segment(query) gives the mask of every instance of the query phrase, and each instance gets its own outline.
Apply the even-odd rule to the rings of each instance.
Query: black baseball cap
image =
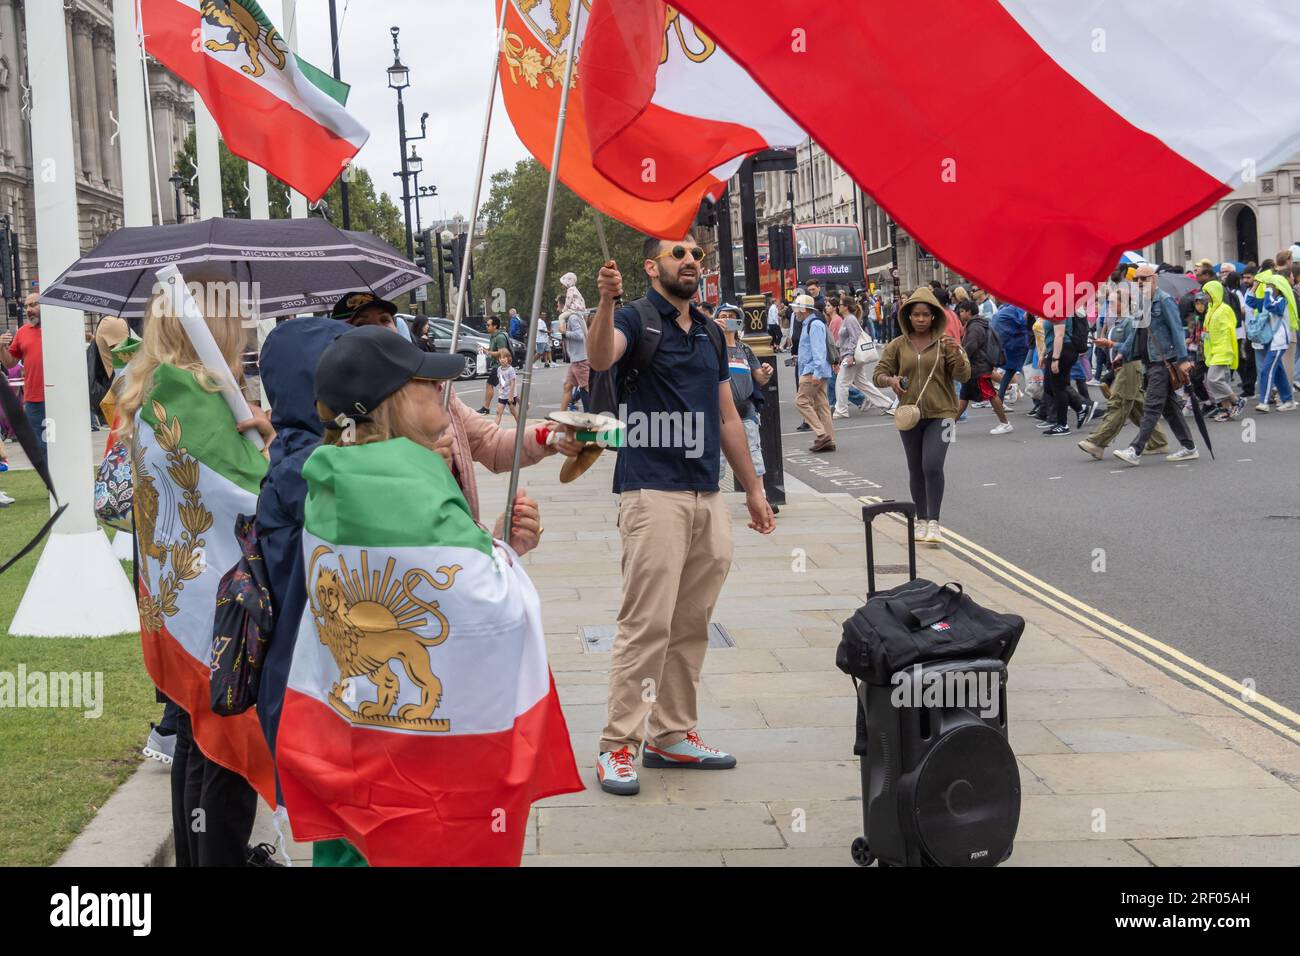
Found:
[[[339,299],[332,311],[332,318],[343,321],[349,322],[362,310],[373,306],[377,306],[382,308],[392,315],[397,315],[399,311],[395,304],[381,298],[369,291],[354,291],[346,294]]]
[[[377,326],[366,326],[341,335],[326,347],[316,367],[314,392],[317,400],[338,414],[339,418],[332,422],[324,422],[327,428],[341,428],[349,420],[354,423],[371,421],[369,413],[410,380],[442,381],[457,378],[465,369],[464,358],[458,354],[426,353],[391,330]]]

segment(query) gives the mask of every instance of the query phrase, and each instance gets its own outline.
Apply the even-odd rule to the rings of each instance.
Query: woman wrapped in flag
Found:
[[[539,599],[514,550],[479,526],[436,446],[448,425],[441,390],[464,369],[459,357],[424,352],[382,328],[369,327],[342,334],[326,347],[316,370],[315,391],[326,442],[310,454],[301,472],[307,488],[302,541],[307,599],[297,637],[277,734],[276,763],[283,798],[296,839],[316,842],[344,839],[371,865],[518,865],[530,806],[546,796],[582,789],[546,658]],[[539,521],[534,507],[517,508],[515,524],[524,528]],[[339,844],[326,844],[317,851],[317,862],[338,862]]]
[[[221,394],[215,374],[202,365],[175,311],[170,294],[159,291],[146,308],[142,340],[124,379],[115,388],[121,437],[129,440],[132,469],[134,522],[138,538],[140,623],[144,661],[155,686],[180,708],[172,770],[172,807],[177,863],[181,866],[244,865],[259,793],[274,806],[273,762],[253,711],[224,719],[211,711],[209,681],[216,590],[221,577],[241,557],[234,521],[239,514],[253,514],[267,459],[239,433],[255,427],[268,442],[274,432],[263,414],[237,424]],[[204,321],[236,381],[241,379],[245,332],[238,316],[222,313],[222,305],[233,304],[224,280],[191,274],[188,283],[204,314]]]

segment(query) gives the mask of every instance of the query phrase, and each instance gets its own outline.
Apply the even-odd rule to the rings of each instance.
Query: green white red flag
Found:
[[[324,194],[367,140],[370,133],[345,110],[349,87],[293,53],[278,30],[254,0],[138,0],[146,51],[192,86],[209,109],[231,151],[266,170],[314,202]]]
[[[303,538],[308,603],[298,632],[276,742],[276,763],[282,794],[296,840],[346,839],[373,865],[519,865],[531,804],[545,796],[582,790],[565,722],[546,658],[539,598],[515,554],[474,522],[462,493],[440,455],[403,438],[357,446],[320,446],[301,471],[308,487]]]
[[[273,762],[254,709],[227,718],[211,711],[210,680],[216,594],[222,575],[239,561],[242,552],[234,528],[239,514],[254,514],[261,480],[267,468],[266,459],[234,429],[234,419],[221,395],[204,390],[190,372],[162,364],[155,371],[153,388],[136,418],[132,454],[134,519],[140,557],[138,602],[144,662],[155,685],[190,715],[194,739],[207,758],[244,776],[270,806],[276,806]]]

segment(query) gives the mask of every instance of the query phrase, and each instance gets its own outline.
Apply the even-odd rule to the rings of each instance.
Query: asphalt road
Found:
[[[1023,399],[1009,414],[1016,431],[1000,437],[987,433],[998,422],[990,409],[972,409],[947,457],[945,496],[941,523],[1059,589],[1237,680],[1253,679],[1258,692],[1294,710],[1300,708],[1300,586],[1300,412],[1254,415],[1252,401],[1240,422],[1208,424],[1218,460],[1211,460],[1203,446],[1200,460],[1179,465],[1148,455],[1136,469],[1109,457],[1097,462],[1075,446],[1096,423],[1066,437],[1044,438],[1027,415],[1029,400]],[[821,491],[842,491],[858,477],[880,486],[857,493],[910,501],[903,449],[892,420],[854,410],[851,419],[836,421],[837,451],[809,456],[810,434],[793,431],[802,420],[794,406],[795,374],[781,362],[782,427],[787,472]],[[1097,549],[1104,549],[1105,571],[1095,571]],[[1118,440],[1136,433],[1130,424]],[[1188,426],[1201,446],[1192,418]]]
[[[1240,422],[1209,425],[1217,456],[1179,465],[1151,455],[1134,469],[1110,457],[1098,462],[1075,447],[1086,432],[1058,438],[1043,437],[1027,416],[1027,399],[1010,410],[1015,432],[1001,437],[987,434],[997,421],[990,409],[973,409],[947,459],[943,525],[1079,600],[1237,680],[1252,679],[1258,692],[1293,710],[1300,710],[1300,573],[1300,413],[1254,415],[1252,403]],[[780,361],[781,414],[786,472],[820,491],[910,500],[902,446],[891,419],[855,410],[851,419],[836,422],[837,452],[809,455],[811,435],[794,431],[801,420],[794,406],[795,374]],[[532,388],[532,413],[537,418],[558,407],[565,366],[536,367]],[[462,398],[474,409],[482,402],[483,382],[456,384]],[[1104,553],[1105,571],[1096,571],[1098,548]],[[1243,441],[1252,420],[1255,442]]]

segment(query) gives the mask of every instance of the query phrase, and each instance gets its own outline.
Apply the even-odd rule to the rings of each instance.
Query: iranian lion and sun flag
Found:
[[[648,233],[675,238],[688,230],[703,198],[717,195],[744,155],[813,138],[925,248],[999,297],[1039,312],[1049,283],[1098,281],[1123,251],[1165,235],[1238,185],[1300,153],[1300,99],[1289,94],[1300,25],[1257,0],[1223,8],[1174,0],[964,0],[876,0],[859,3],[789,0],[581,0],[581,42],[559,175],[566,185],[599,210]],[[296,837],[350,839],[372,863],[518,863],[530,803],[581,786],[546,657],[537,595],[508,551],[475,526],[441,458],[400,439],[377,446],[319,449],[303,471],[311,487],[304,539],[310,600],[301,625],[279,737],[280,782]],[[159,686],[194,714],[195,738],[208,756],[242,773],[273,803],[275,772],[252,713],[218,719],[208,711],[208,644],[215,580],[202,566],[229,568],[239,556],[233,516],[253,511],[264,462],[233,430],[229,411],[186,374],[163,369],[138,425],[136,508],[142,551],[141,607],[146,661]],[[140,0],[149,50],[202,94],[230,147],[313,198],[323,194],[367,135],[344,108],[347,90],[290,53],[255,2]],[[498,77],[519,139],[542,163],[549,163],[574,9],[567,0],[507,0]]]

